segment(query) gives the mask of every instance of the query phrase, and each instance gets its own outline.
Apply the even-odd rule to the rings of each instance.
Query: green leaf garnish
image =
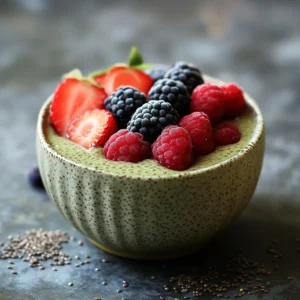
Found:
[[[128,61],[128,65],[132,67],[143,64],[143,59],[141,54],[137,48],[136,47],[132,47],[129,56]]]
[[[154,64],[142,64],[134,66],[134,68],[139,70],[144,71],[153,67],[154,67]]]

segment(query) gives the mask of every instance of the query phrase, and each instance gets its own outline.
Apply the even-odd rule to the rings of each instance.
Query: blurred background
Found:
[[[170,64],[178,60],[185,60],[195,63],[201,68],[202,72],[226,81],[235,81],[257,100],[265,114],[268,134],[264,173],[272,172],[272,176],[263,176],[260,187],[280,186],[278,193],[285,194],[299,187],[300,174],[295,165],[299,166],[298,153],[299,141],[300,87],[300,1],[290,1],[256,0],[165,1],[156,0],[148,1],[130,0],[126,1],[34,0],[0,0],[0,99],[1,103],[0,116],[1,127],[0,167],[7,172],[4,181],[13,187],[9,190],[14,196],[21,183],[21,179],[12,184],[11,178],[20,178],[19,170],[28,168],[35,162],[34,141],[36,117],[41,104],[54,89],[62,74],[76,67],[81,69],[84,73],[107,66],[117,61],[126,61],[128,53],[132,45],[136,45],[142,53],[146,62]],[[18,170],[9,167],[18,160]]]
[[[203,73],[228,81],[236,82],[257,100],[264,113],[267,131],[266,154],[261,178],[256,193],[244,219],[250,218],[250,223],[245,222],[244,235],[256,223],[259,234],[252,233],[253,241],[263,240],[263,234],[269,234],[269,230],[278,230],[277,234],[283,238],[300,231],[300,55],[300,1],[246,0],[209,0],[205,1],[139,0],[118,1],[104,0],[0,0],[0,210],[0,238],[5,237],[12,232],[38,227],[70,229],[54,207],[48,203],[40,201],[40,195],[29,189],[24,176],[27,170],[36,164],[35,143],[35,126],[38,112],[42,104],[54,89],[63,74],[74,68],[80,68],[85,74],[116,62],[126,61],[131,45],[137,46],[143,54],[145,62],[170,64],[181,59],[198,65]],[[259,224],[258,219],[265,220]],[[8,283],[4,279],[3,286]]]

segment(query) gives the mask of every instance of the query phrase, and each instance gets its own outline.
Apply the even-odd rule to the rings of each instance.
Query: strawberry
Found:
[[[105,78],[102,84],[107,94],[111,94],[112,92],[116,91],[118,87],[123,86],[130,86],[135,88],[147,95],[153,83],[153,81],[151,77],[142,71],[131,67],[123,66],[115,66],[109,70],[105,77],[100,74],[101,78],[97,77],[100,83],[104,77]]]
[[[93,110],[87,111],[75,119],[71,124],[68,130],[67,135],[70,140],[88,149],[94,147],[103,146],[112,134],[117,131],[117,124],[112,114],[104,109],[95,109]]]
[[[104,86],[105,83],[106,73],[103,73],[103,74],[95,76],[94,79],[94,80],[102,86]]]
[[[70,125],[73,120],[80,115],[89,110],[92,110],[96,108],[102,108],[105,100],[107,96],[103,88],[95,85],[88,81],[83,79],[73,78],[66,78],[58,85],[54,93],[53,100],[51,104],[50,111],[50,121],[52,125],[60,136],[65,136]]]

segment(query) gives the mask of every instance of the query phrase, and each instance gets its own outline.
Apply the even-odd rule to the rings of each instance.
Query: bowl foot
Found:
[[[110,249],[103,245],[91,239],[88,240],[93,244],[93,245],[102,250],[110,254],[121,257],[129,259],[142,260],[164,260],[173,259],[181,257],[190,255],[199,251],[207,245],[210,241],[211,240],[208,240],[199,245],[198,247],[183,251],[167,254],[161,254],[157,253],[141,255],[139,254],[135,254],[118,251]]]

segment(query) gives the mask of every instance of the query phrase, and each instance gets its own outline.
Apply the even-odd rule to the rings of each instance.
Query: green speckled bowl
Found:
[[[211,154],[198,158],[195,164],[189,169],[181,172],[169,170],[160,166],[152,159],[137,164],[107,161],[102,154],[102,149],[84,150],[67,139],[57,136],[49,124],[48,118],[50,98],[46,101],[39,114],[37,126],[37,155],[42,178],[48,193],[66,219],[77,229],[89,238],[94,244],[108,252],[124,257],[144,259],[157,259],[170,258],[188,254],[198,250],[241,214],[251,199],[258,181],[263,161],[264,147],[264,126],[262,113],[253,99],[246,95],[248,106],[244,115],[234,121],[243,133],[240,143],[219,148]],[[220,83],[221,82],[205,75],[206,82]]]

